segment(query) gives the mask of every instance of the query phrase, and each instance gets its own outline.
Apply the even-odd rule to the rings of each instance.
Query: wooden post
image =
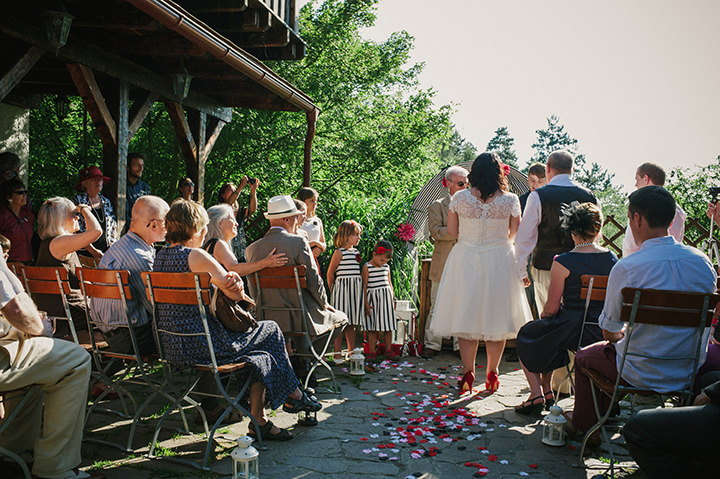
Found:
[[[428,317],[430,313],[431,293],[432,284],[429,278],[431,259],[421,259],[421,266],[419,283],[420,301],[418,315],[418,330],[416,340],[424,344],[425,326]]]
[[[304,148],[303,182],[303,187],[309,187],[311,179],[311,157],[312,143],[315,135],[317,120],[319,113],[319,109],[313,109],[312,111],[306,112],[306,116],[308,125]]]
[[[193,112],[189,122],[184,109],[179,103],[166,101],[165,104],[186,162],[186,173],[196,184],[196,195],[197,201],[203,204],[204,200],[204,171],[206,162],[219,135],[226,122],[217,119],[213,128],[208,128],[208,115],[203,112]]]
[[[111,165],[105,164],[108,159],[106,155],[104,158],[104,166],[114,168],[113,175],[116,179],[114,187],[111,193],[111,198],[117,198],[115,210],[118,222],[118,232],[122,231],[125,225],[127,209],[127,190],[126,186],[127,180],[127,159],[130,136],[129,121],[129,85],[125,80],[120,80],[119,89],[117,132],[117,142],[112,159],[113,161]]]
[[[0,79],[0,101],[2,101],[25,76],[43,55],[45,51],[32,45],[19,61],[15,63]]]

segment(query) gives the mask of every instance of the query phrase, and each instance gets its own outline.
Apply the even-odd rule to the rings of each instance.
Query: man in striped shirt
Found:
[[[128,270],[130,274],[129,278],[132,300],[128,300],[129,319],[133,325],[136,338],[141,355],[151,353],[156,349],[151,326],[151,306],[147,298],[141,276],[141,272],[152,271],[155,257],[154,243],[164,241],[166,232],[165,217],[169,209],[168,204],[159,197],[148,195],[138,198],[133,207],[130,230],[109,248],[98,265],[100,269]],[[125,320],[120,300],[95,298],[91,304],[94,318],[98,318],[103,323],[100,327],[111,350],[120,353],[132,354],[133,350],[129,332],[126,328],[119,327]]]

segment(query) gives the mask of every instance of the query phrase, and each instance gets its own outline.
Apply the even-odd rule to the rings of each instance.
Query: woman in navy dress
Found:
[[[586,301],[580,298],[581,284],[580,275],[607,275],[618,260],[615,254],[596,243],[601,231],[603,220],[601,210],[595,204],[574,202],[563,210],[560,228],[570,233],[575,243],[575,248],[569,252],[556,256],[553,261],[548,296],[539,320],[528,322],[519,330],[516,341],[516,350],[531,389],[530,398],[514,409],[519,414],[539,414],[542,409],[554,403],[551,381],[553,371],[568,364],[570,360],[568,351],[602,340],[600,328],[595,324],[582,327]],[[603,306],[603,301],[590,301],[586,322],[597,322]],[[578,341],[582,330],[582,342]]]
[[[317,399],[300,390],[298,381],[292,369],[285,347],[285,340],[277,323],[270,321],[260,321],[256,327],[244,333],[229,331],[207,311],[208,323],[218,365],[240,362],[246,362],[252,365],[253,383],[250,389],[251,412],[257,421],[263,440],[287,440],[293,437],[289,431],[274,426],[265,413],[266,402],[273,410],[283,405],[284,410],[291,413],[319,411],[321,407]],[[231,298],[237,300],[243,299],[253,301],[245,295],[242,281],[236,273],[227,271],[209,254],[200,248],[207,232],[208,216],[203,207],[197,203],[180,199],[173,203],[165,219],[168,245],[159,252],[155,260],[154,272],[206,272],[210,274],[212,284],[221,289]],[[168,360],[180,367],[201,363],[208,363],[210,359],[206,341],[201,337],[161,336],[161,341]],[[180,333],[195,333],[203,331],[201,318],[196,305],[158,304],[158,327]],[[249,435],[254,436],[255,431],[251,429]]]

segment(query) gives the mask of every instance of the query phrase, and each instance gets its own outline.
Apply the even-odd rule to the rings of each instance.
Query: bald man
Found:
[[[555,256],[573,249],[574,243],[569,234],[561,231],[559,227],[559,218],[562,204],[569,204],[574,201],[597,203],[595,195],[588,189],[574,182],[571,178],[574,168],[574,156],[566,150],[555,150],[548,157],[546,166],[548,183],[544,186],[536,189],[529,196],[515,240],[515,249],[518,273],[524,280],[526,287],[530,285],[527,270],[528,259],[532,252],[532,262],[531,273],[534,280],[536,306],[538,311],[542,311],[547,298],[548,289],[550,282],[550,267]]]
[[[128,270],[130,274],[129,280],[133,300],[128,300],[129,318],[132,324],[141,354],[148,354],[154,352],[156,348],[151,326],[151,314],[152,308],[147,298],[140,273],[153,270],[155,255],[154,243],[164,241],[166,232],[165,217],[169,209],[168,204],[159,197],[147,195],[138,198],[133,207],[131,224],[128,232],[112,245],[104,255],[98,267],[102,269]],[[91,310],[93,318],[103,323],[100,327],[111,350],[119,353],[132,354],[133,350],[129,332],[126,328],[118,327],[124,320],[123,307],[120,300],[96,298],[91,303]]]

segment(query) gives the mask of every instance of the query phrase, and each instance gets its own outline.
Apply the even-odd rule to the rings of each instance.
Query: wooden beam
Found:
[[[270,28],[272,15],[270,11],[257,9],[252,9],[244,11],[242,25],[244,31],[251,32],[265,32]]]
[[[110,182],[110,199],[116,201],[115,210],[118,223],[118,230],[122,231],[125,225],[127,204],[126,190],[127,178],[127,161],[128,147],[130,139],[129,124],[129,86],[127,82],[121,80],[119,84],[118,93],[118,102],[117,143],[116,147],[104,155],[104,173],[116,180]]]
[[[290,32],[284,27],[281,29],[271,30],[266,32],[256,33],[243,33],[244,29],[232,28],[219,28],[215,30],[228,38],[241,48],[275,48],[287,46],[290,42]]]
[[[58,58],[68,63],[79,63],[87,66],[96,71],[102,72],[112,77],[126,81],[131,85],[143,90],[156,93],[162,98],[170,99],[174,98],[172,83],[170,79],[121,56],[111,53],[71,35],[66,45],[59,51]],[[44,50],[55,52],[55,48],[49,44],[45,32],[8,15],[0,15],[0,31],[10,36],[27,42]],[[192,108],[229,122],[232,118],[232,109],[225,106],[220,102],[205,95],[197,93],[191,89],[190,95],[182,102],[187,107]]]
[[[17,85],[33,67],[46,51],[32,45],[28,50],[3,76],[0,80],[0,101],[2,101]]]
[[[167,110],[177,138],[186,161],[186,165],[190,162],[197,162],[197,146],[185,114],[183,107],[179,103],[171,101],[165,101],[164,103]]]
[[[311,178],[311,158],[312,144],[316,130],[317,119],[320,111],[317,109],[306,113],[306,117],[308,124],[306,137],[304,147],[303,183],[303,187],[309,187]]]
[[[155,102],[158,98],[157,94],[153,93],[148,93],[144,98],[135,101],[129,114],[131,119],[129,125],[129,137],[132,138],[136,133]]]
[[[92,70],[86,66],[76,63],[69,63],[66,66],[94,123],[104,147],[113,148],[117,146],[117,126],[112,116],[96,81]]]
[[[216,0],[212,1],[204,0],[188,0],[183,2],[184,8],[196,14],[201,13],[215,13],[220,12],[224,13],[241,12],[248,8],[248,0]]]
[[[212,130],[206,142],[204,150],[203,155],[206,161],[210,154],[222,130],[227,123],[220,120],[215,119],[216,124]]]

